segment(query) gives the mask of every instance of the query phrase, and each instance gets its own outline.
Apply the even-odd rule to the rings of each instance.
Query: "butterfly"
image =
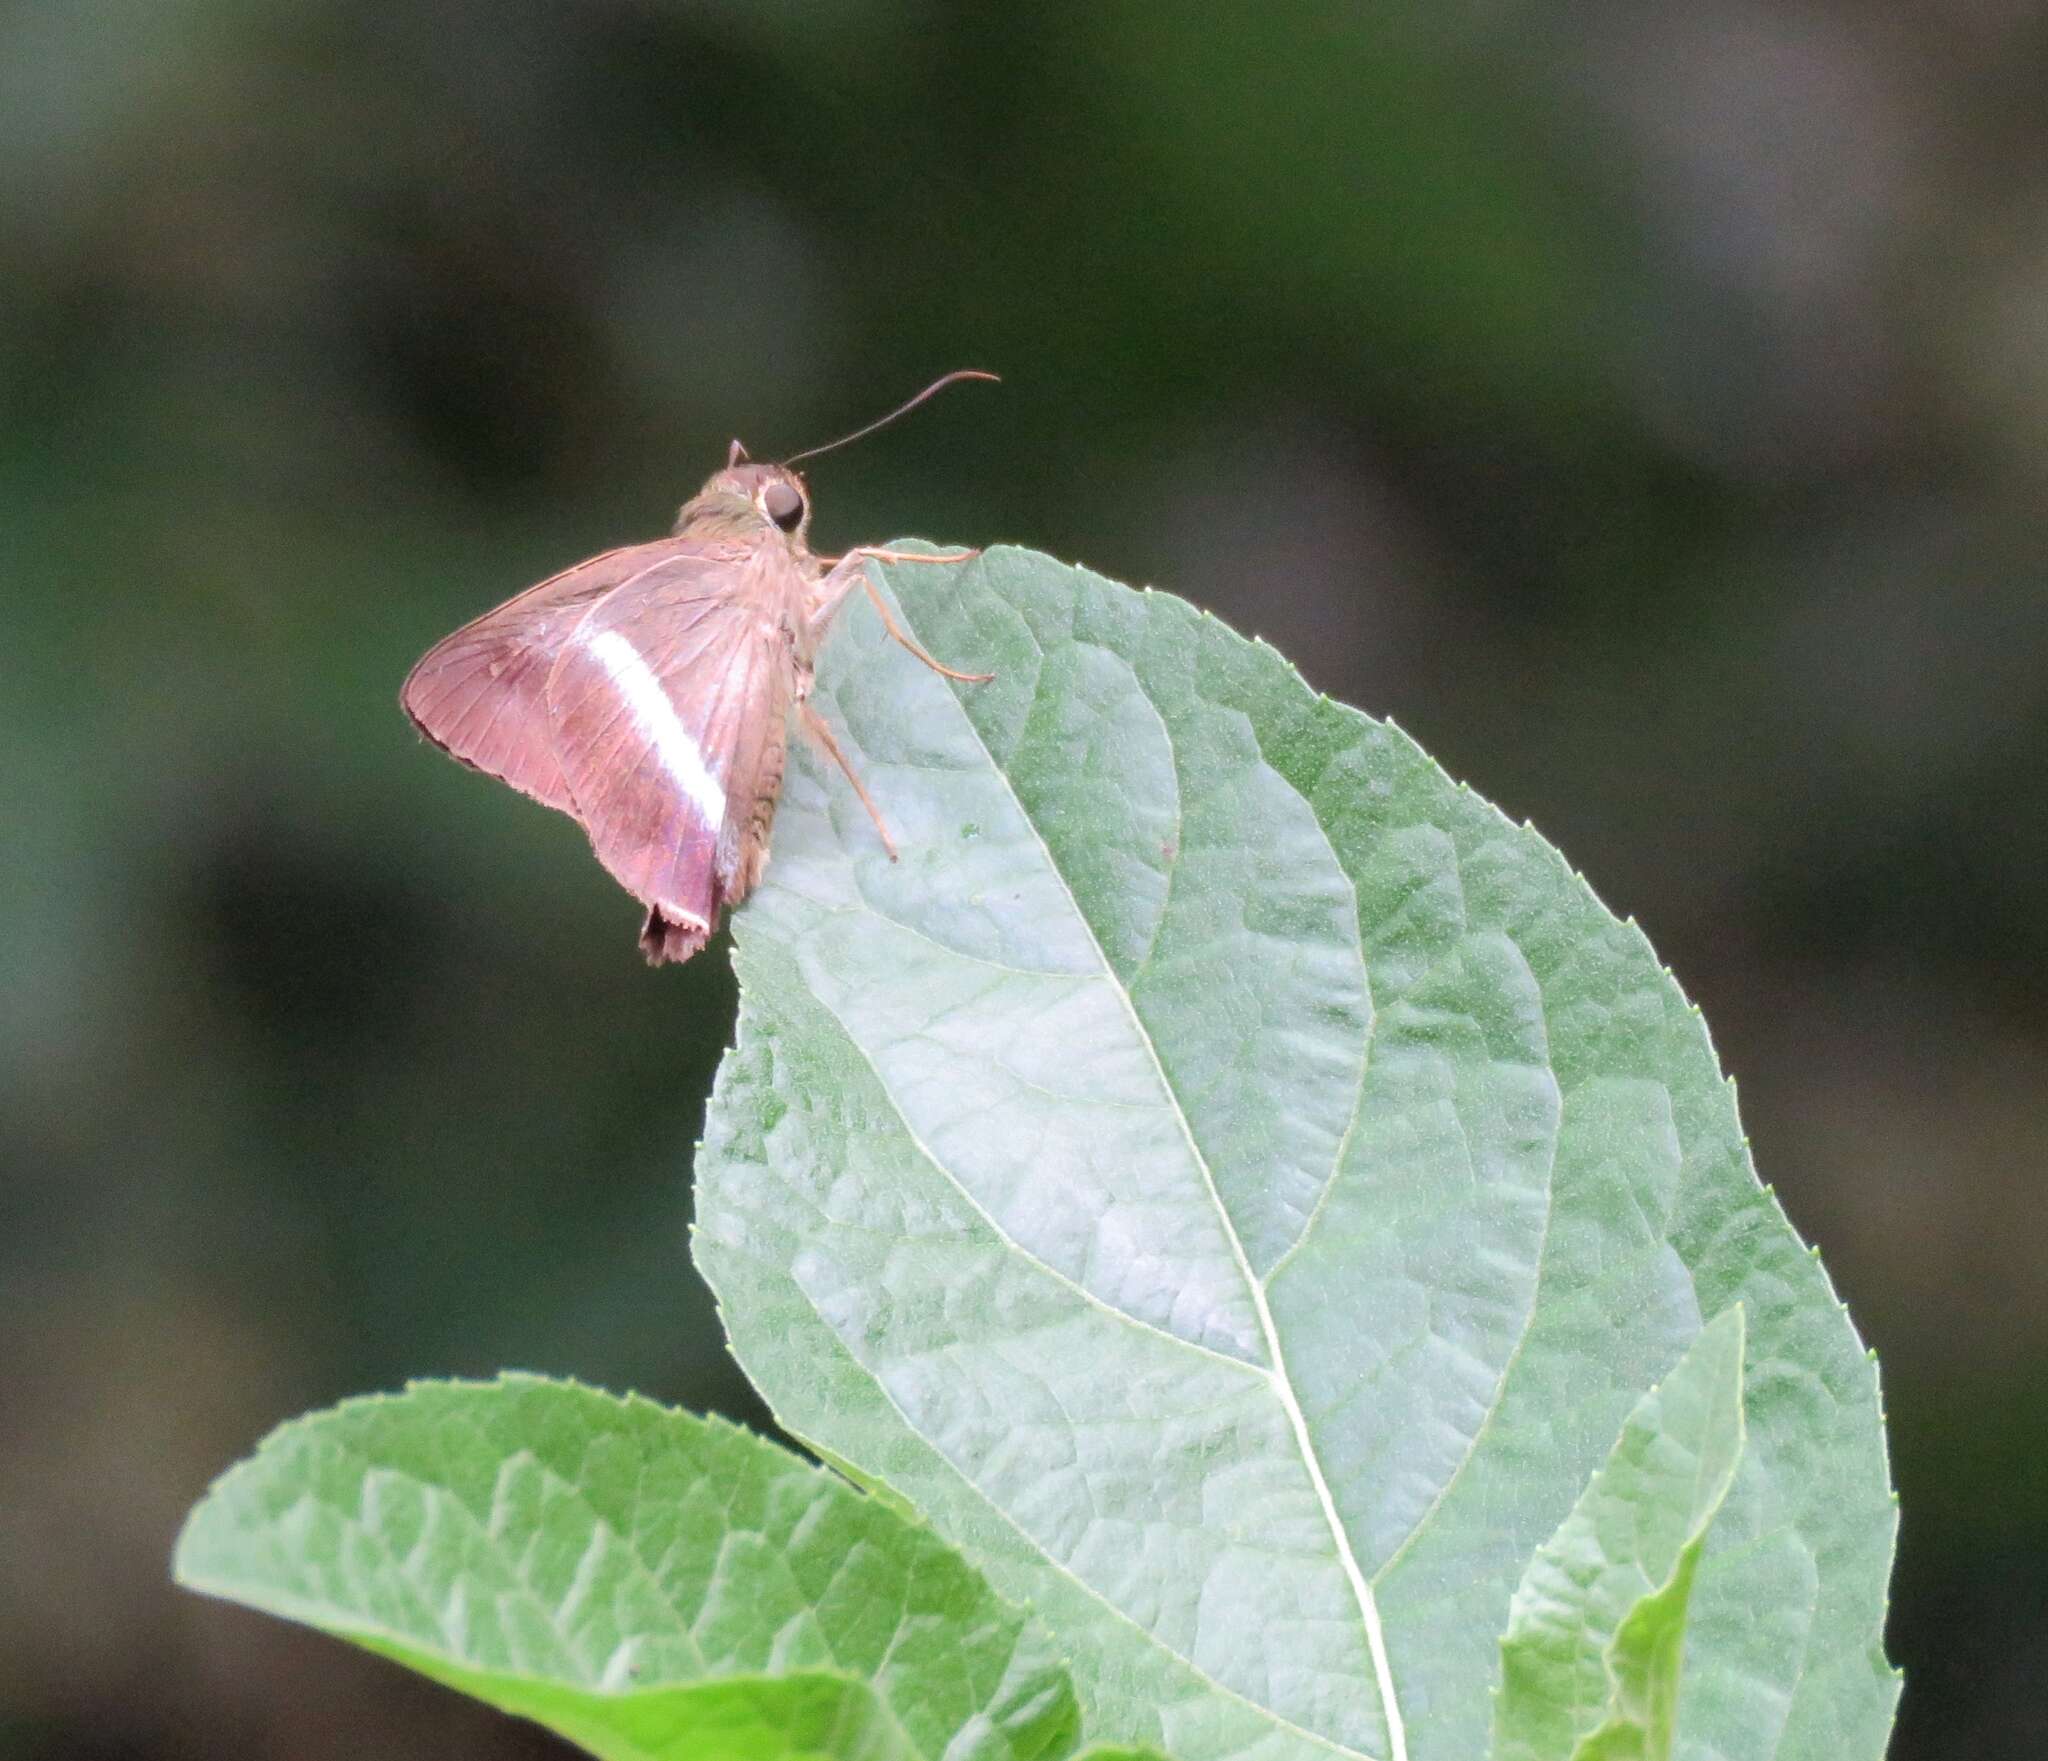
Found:
[[[902,629],[867,571],[870,561],[960,563],[980,553],[911,554],[864,546],[832,558],[814,555],[807,544],[812,499],[794,463],[871,432],[959,378],[993,379],[993,374],[950,373],[881,421],[780,464],[752,462],[734,440],[727,461],[682,508],[669,537],[605,552],[545,580],[435,644],[409,673],[400,703],[422,735],[454,757],[578,821],[606,870],[647,909],[639,944],[651,964],[685,961],[706,945],[727,909],[745,898],[763,874],[785,766],[790,718],[838,766],[869,813],[892,861],[897,852],[882,815],[810,698],[817,655],[836,613],[856,586],[866,589],[890,635],[930,668],[954,680],[984,684],[994,675],[956,671],[933,658]]]

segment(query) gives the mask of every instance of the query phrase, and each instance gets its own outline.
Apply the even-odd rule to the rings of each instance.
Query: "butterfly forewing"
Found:
[[[678,553],[677,541],[668,539],[606,552],[539,584],[442,640],[417,663],[401,691],[402,706],[423,734],[452,755],[560,811],[579,813],[558,763],[545,700],[548,674],[590,607],[622,583]]]
[[[584,615],[549,673],[545,696],[554,752],[577,813],[606,869],[650,910],[642,944],[652,959],[683,959],[703,947],[725,907],[742,899],[758,876],[785,755],[786,721],[795,679],[792,644],[775,610],[739,590],[730,564],[692,556],[672,559],[614,589]]]

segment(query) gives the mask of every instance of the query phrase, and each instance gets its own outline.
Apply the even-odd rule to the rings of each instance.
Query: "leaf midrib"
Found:
[[[1115,994],[1155,1072],[1193,1161],[1199,1170],[1249,1294],[1270,1359],[1270,1367],[1248,1366],[1266,1376],[1289,1422],[1359,1614],[1373,1668],[1392,1761],[1408,1761],[1404,1727],[1374,1593],[1359,1566],[1287,1372],[1284,1352],[1263,1284],[1253,1271],[1240,1237],[1153,1038],[1109,959],[1093,926],[1040,829],[956,692],[947,692],[951,704],[1040,848],[1049,872],[1056,878],[1099,961],[1102,975]],[[1177,795],[1175,806],[1176,846],[1185,827],[1185,809]],[[898,610],[914,633],[915,622],[898,601]],[[1175,751],[1170,727],[1165,729],[1170,754]],[[1035,634],[1029,634],[1043,661],[1044,651]]]

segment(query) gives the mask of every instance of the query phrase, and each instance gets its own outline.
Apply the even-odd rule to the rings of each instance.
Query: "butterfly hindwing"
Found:
[[[605,868],[649,909],[643,944],[651,960],[685,959],[709,940],[723,908],[742,899],[758,876],[785,756],[786,721],[795,679],[792,645],[778,615],[741,587],[729,563],[691,556],[675,558],[620,585],[584,613],[547,675],[544,697],[553,755],[576,812]]]

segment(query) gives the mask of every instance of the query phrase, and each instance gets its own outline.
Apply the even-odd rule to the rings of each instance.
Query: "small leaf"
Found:
[[[939,1539],[766,1441],[727,1425],[538,1378],[506,1377],[493,1384],[416,1384],[402,1396],[359,1400],[283,1427],[218,1483],[190,1517],[176,1549],[175,1575],[185,1585],[335,1633],[619,1761],[740,1761],[808,1756],[880,1761],[1059,1761],[1072,1753],[1080,1726],[1070,1682],[1029,1626]]]
[[[1399,731],[1313,694],[1279,656],[1177,602],[1013,549],[961,566],[890,571],[907,626],[932,655],[995,681],[948,685],[887,640],[857,602],[821,657],[817,696],[898,836],[895,865],[840,778],[794,760],[766,883],[733,921],[743,1008],[698,1159],[698,1251],[742,1363],[786,1425],[865,1483],[887,1482],[1062,1642],[1092,1731],[1188,1759],[1467,1761],[1485,1750],[1511,1596],[1647,1389],[1726,1308],[1747,1309],[1749,1442],[1692,1584],[1685,1739],[1700,1754],[1875,1761],[1897,1696],[1879,1639],[1894,1530],[1874,1370],[1823,1274],[1756,1176],[1703,1024],[1637,929],[1610,916],[1550,845],[1453,781]]]
[[[1514,1596],[1502,1645],[1503,1684],[1495,1719],[1494,1761],[1666,1761],[1672,1751],[1689,1599],[1709,1526],[1728,1494],[1742,1446],[1742,1311],[1738,1306],[1707,1326],[1663,1383],[1636,1405],[1610,1455],[1557,1532],[1537,1553]]]

